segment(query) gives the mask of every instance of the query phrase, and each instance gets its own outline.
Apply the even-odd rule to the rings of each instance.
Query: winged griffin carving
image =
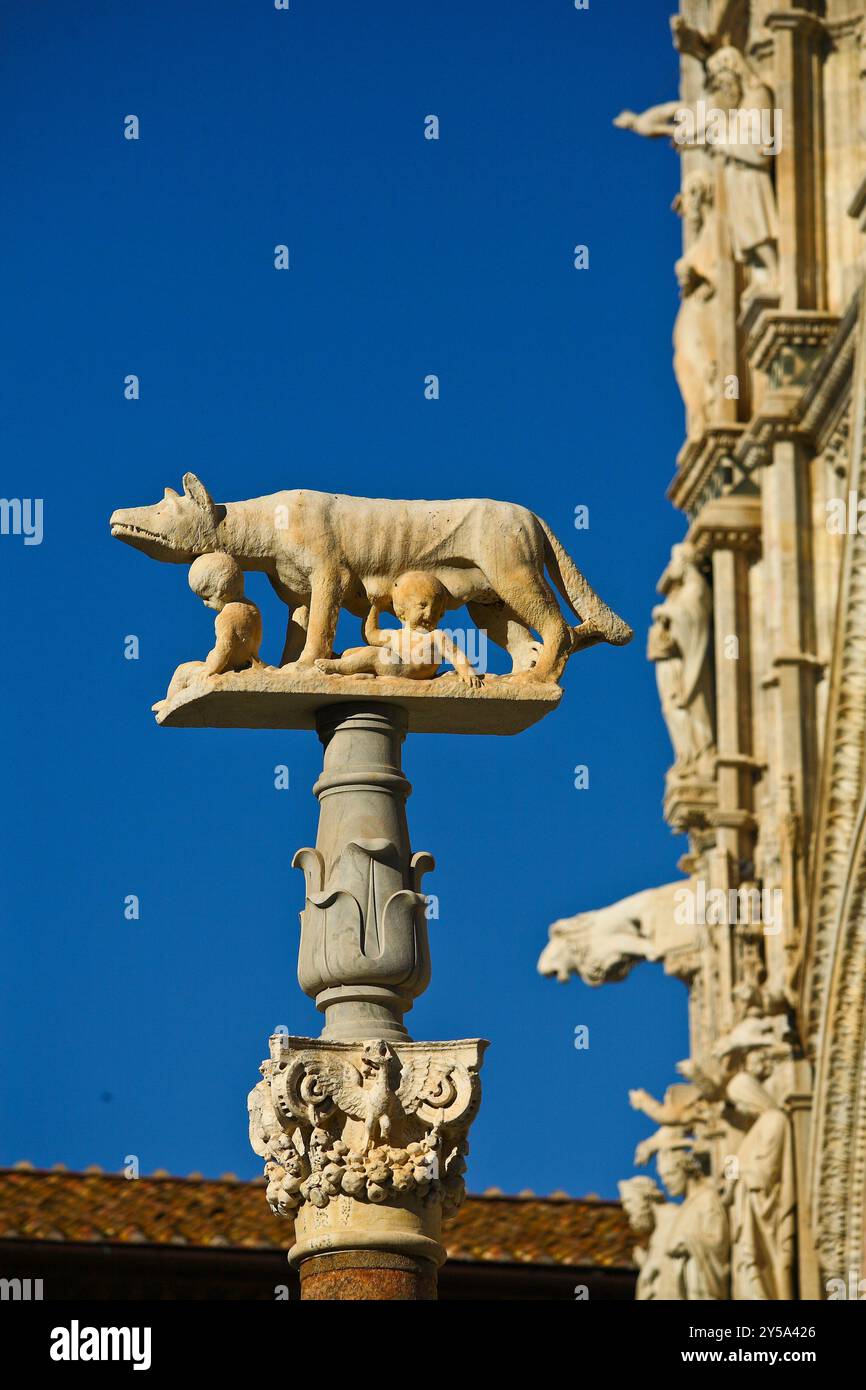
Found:
[[[272,1057],[262,1065],[263,1079],[249,1096],[250,1134],[253,1149],[265,1159],[269,1201],[276,1212],[289,1214],[304,1201],[321,1208],[340,1194],[376,1202],[396,1199],[411,1192],[455,1209],[462,1197],[467,1132],[481,1099],[477,1071],[483,1046],[476,1043],[442,1045],[369,1041],[355,1045],[276,1036],[272,1041]]]

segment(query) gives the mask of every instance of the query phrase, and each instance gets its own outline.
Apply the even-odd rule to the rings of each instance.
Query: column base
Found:
[[[412,999],[400,995],[394,988],[367,985],[333,986],[316,996],[316,1008],[325,1015],[326,1022],[320,1037],[326,1041],[355,1042],[360,1036],[407,1042],[411,1040],[408,1030],[400,1020],[412,1007]]]

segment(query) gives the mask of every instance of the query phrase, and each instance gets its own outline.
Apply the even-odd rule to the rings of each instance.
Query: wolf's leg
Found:
[[[331,658],[338,620],[347,579],[342,571],[329,569],[313,575],[312,580],[308,624],[303,649],[297,659],[297,664],[310,665],[318,658]]]
[[[277,575],[269,574],[268,579],[277,596],[288,606],[289,611],[284,646],[279,665],[283,666],[296,660],[302,651],[305,642],[308,619],[308,606],[297,593],[285,585]]]
[[[471,601],[466,605],[470,616],[479,628],[485,631],[491,640],[508,652],[512,662],[512,671],[530,670],[537,660],[541,650],[541,645],[534,635],[509,607],[503,603],[494,605]]]
[[[302,652],[306,638],[309,615],[309,609],[305,606],[300,606],[295,608],[290,612],[287,625],[286,637],[283,651],[279,665],[284,666],[297,660]]]
[[[544,577],[533,566],[515,564],[497,575],[489,574],[491,584],[495,591],[514,612],[518,620],[526,627],[538,633],[543,645],[533,669],[515,672],[517,678],[550,681],[558,680],[572,649],[572,628],[565,620],[554,596]]]

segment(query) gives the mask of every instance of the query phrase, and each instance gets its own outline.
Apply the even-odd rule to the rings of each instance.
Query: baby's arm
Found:
[[[464,654],[451,640],[445,633],[437,631],[435,636],[438,640],[437,644],[443,660],[451,665],[460,679],[465,683],[474,687],[482,686],[482,677],[475,672]]]
[[[365,620],[363,633],[365,640],[369,646],[382,647],[390,644],[393,633],[379,627],[379,619],[382,611],[378,604],[373,603]]]

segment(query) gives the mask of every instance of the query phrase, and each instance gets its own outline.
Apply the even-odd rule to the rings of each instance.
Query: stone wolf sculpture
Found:
[[[599,599],[545,522],[521,505],[484,499],[442,501],[370,499],[305,490],[291,490],[248,500],[217,505],[195,474],[185,474],[182,495],[168,487],[160,503],[115,511],[110,518],[111,534],[156,559],[184,564],[215,550],[231,554],[244,571],[261,570],[291,611],[281,664],[313,665],[314,660],[331,656],[340,607],[364,619],[373,601],[390,613],[390,591],[396,577],[408,570],[433,573],[448,593],[448,609],[467,605],[472,620],[511,655],[515,679],[557,681],[571,652],[604,641],[620,646],[631,639],[633,630]],[[544,572],[545,567],[558,590],[582,621],[576,628],[565,621]]]

